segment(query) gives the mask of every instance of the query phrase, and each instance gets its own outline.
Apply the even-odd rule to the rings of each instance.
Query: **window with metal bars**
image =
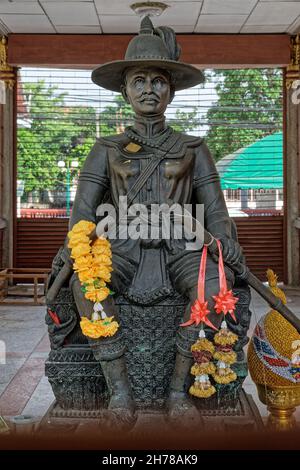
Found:
[[[282,120],[283,116],[282,95],[282,73],[280,69],[243,69],[239,70],[206,70],[206,84],[178,92],[166,112],[168,123],[177,130],[204,137],[214,157],[221,178],[222,186],[229,211],[232,216],[241,216],[282,214],[283,206],[283,165]],[[74,199],[80,169],[96,137],[122,132],[132,121],[132,112],[119,95],[99,88],[90,81],[90,70],[23,68],[19,74],[17,104],[17,217],[69,217]]]

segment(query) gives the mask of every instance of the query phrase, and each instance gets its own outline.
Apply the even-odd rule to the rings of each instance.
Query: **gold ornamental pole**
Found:
[[[0,44],[0,81],[4,82],[5,86],[9,89],[12,90],[14,86],[15,82],[15,73],[13,67],[10,66],[7,61],[7,38],[4,36],[2,36]]]
[[[291,41],[290,45],[291,49],[291,59],[290,63],[287,67],[286,72],[286,88],[289,90],[292,86],[293,82],[297,80],[300,80],[300,36],[299,34],[291,37]]]

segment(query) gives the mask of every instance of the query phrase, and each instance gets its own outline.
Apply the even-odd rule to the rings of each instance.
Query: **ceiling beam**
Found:
[[[75,67],[92,68],[99,64],[123,58],[128,43],[133,35],[103,35],[25,34],[10,34],[8,41],[8,63],[12,66],[28,66]],[[290,61],[290,35],[278,34],[239,35],[231,34],[227,35],[177,34],[178,41],[182,48],[181,61],[203,67],[221,68],[244,67],[264,67],[287,66]]]

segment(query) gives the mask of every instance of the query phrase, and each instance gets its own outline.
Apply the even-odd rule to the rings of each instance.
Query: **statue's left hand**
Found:
[[[229,264],[230,265],[234,265],[242,259],[243,253],[242,247],[240,245],[237,241],[231,238],[223,238],[219,241],[221,241],[223,258],[224,262]]]
[[[230,265],[234,265],[243,259],[243,250],[239,243],[235,240],[231,238],[223,237],[220,240],[222,247],[222,252],[224,263],[228,264],[230,267]],[[212,256],[215,261],[217,261],[217,258],[216,253],[213,253]]]

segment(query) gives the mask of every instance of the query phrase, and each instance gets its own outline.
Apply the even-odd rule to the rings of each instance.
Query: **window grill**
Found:
[[[204,137],[215,159],[221,179],[228,208],[231,215],[238,216],[283,214],[283,180],[282,173],[283,161],[282,126],[283,115],[282,96],[282,71],[278,69],[244,69],[240,70],[206,70],[206,84],[177,93],[167,112],[167,121],[177,130]],[[17,112],[17,217],[46,218],[69,217],[75,194],[79,171],[96,137],[122,132],[132,121],[132,112],[119,95],[99,88],[90,81],[90,70],[23,68],[19,73]]]

